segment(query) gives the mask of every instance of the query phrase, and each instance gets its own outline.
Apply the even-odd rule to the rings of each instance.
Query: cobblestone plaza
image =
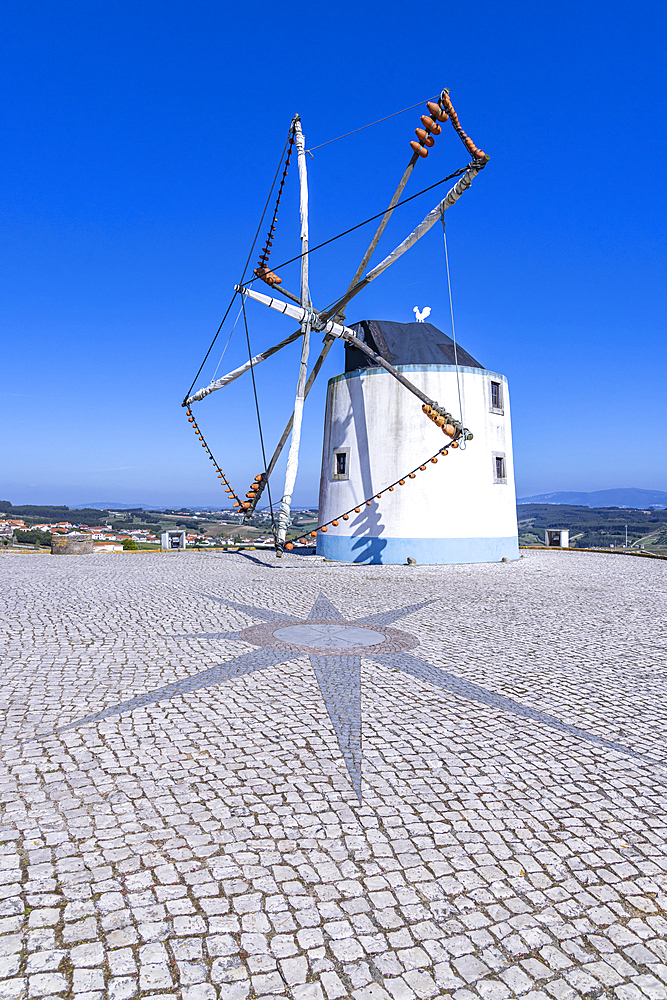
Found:
[[[326,563],[321,558],[257,551],[236,554],[156,553],[80,556],[1,554],[3,599],[0,778],[0,1000],[28,998],[231,1000],[280,996],[298,1000],[408,1000],[452,995],[457,1000],[602,998],[667,1000],[666,562],[599,554],[530,550],[518,562],[465,566],[372,566]]]

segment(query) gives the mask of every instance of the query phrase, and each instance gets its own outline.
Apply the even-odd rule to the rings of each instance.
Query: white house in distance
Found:
[[[550,547],[569,548],[569,529],[547,529],[545,532],[545,546]]]
[[[328,383],[318,521],[323,524],[358,505],[361,511],[317,536],[317,553],[334,560],[370,563],[405,563],[409,557],[422,564],[469,563],[518,559],[518,543],[508,384],[504,375],[486,370],[459,345],[455,363],[453,341],[431,324],[365,320],[353,325],[356,334],[434,400],[454,414],[475,436],[466,446],[439,457],[437,464],[427,462],[449,439],[422,411],[420,400],[355,347],[346,344],[346,371]],[[386,488],[424,463],[427,468],[387,493]],[[365,506],[364,501],[382,492],[382,497]]]
[[[186,547],[186,535],[185,531],[175,530],[166,530],[161,533],[161,550],[184,550]]]

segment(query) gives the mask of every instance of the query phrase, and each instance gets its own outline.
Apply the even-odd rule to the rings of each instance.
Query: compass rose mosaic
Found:
[[[628,749],[488,690],[422,658],[425,653],[415,635],[393,627],[394,623],[435,602],[427,601],[347,621],[324,595],[320,594],[306,619],[209,595],[203,597],[257,619],[261,622],[235,631],[166,636],[166,638],[196,638],[214,641],[235,640],[249,644],[252,649],[229,660],[98,712],[56,730],[60,732],[153,704],[306,656],[313,670],[354,790],[360,801],[362,792],[362,764],[361,659],[392,668],[435,688],[452,693],[634,757],[642,757]]]

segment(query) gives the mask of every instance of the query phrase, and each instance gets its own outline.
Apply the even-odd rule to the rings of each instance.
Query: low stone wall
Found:
[[[92,537],[86,536],[74,536],[52,535],[51,544],[51,554],[93,554],[93,541]]]

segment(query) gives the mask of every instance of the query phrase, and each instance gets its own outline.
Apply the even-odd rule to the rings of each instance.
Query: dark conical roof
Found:
[[[401,323],[382,320],[363,320],[351,325],[357,336],[379,355],[394,366],[428,364],[455,365],[454,340],[428,322]],[[345,372],[374,366],[374,362],[360,350],[346,343],[345,348]],[[482,365],[457,343],[457,360],[459,366],[483,369]]]

